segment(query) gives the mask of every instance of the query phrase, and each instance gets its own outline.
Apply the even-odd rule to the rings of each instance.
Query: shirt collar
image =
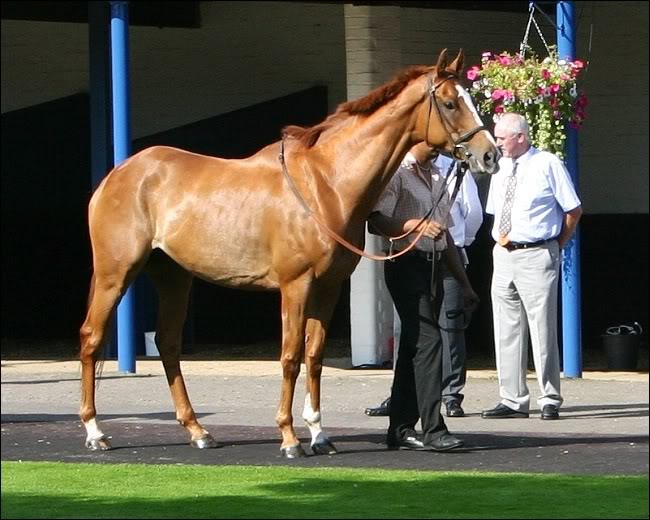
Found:
[[[512,167],[514,167],[514,163],[517,162],[519,167],[528,162],[538,151],[536,148],[531,145],[525,153],[520,156],[516,159],[511,160]]]

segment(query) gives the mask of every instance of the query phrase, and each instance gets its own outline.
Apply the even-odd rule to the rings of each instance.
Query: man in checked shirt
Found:
[[[431,161],[434,153],[425,142],[413,147],[388,185],[368,219],[371,231],[386,236],[398,236],[410,232],[406,238],[393,241],[393,253],[404,250],[425,225],[423,236],[412,250],[390,262],[385,263],[385,280],[402,324],[399,348],[390,401],[390,419],[387,438],[388,448],[436,451],[445,451],[461,447],[464,442],[449,433],[441,413],[442,395],[442,340],[437,321],[440,304],[435,288],[442,262],[461,283],[465,307],[474,307],[478,302],[478,297],[471,287],[458,252],[450,235],[447,228],[453,224],[449,216],[450,198],[444,176],[434,171]],[[422,440],[416,435],[415,426],[420,419],[422,427]],[[433,207],[433,215],[419,226],[417,224]]]

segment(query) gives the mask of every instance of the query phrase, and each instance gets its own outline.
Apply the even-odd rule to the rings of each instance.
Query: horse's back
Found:
[[[156,146],[139,152],[113,170],[98,189],[90,205],[90,226],[93,245],[113,254],[119,237],[128,237],[127,241],[119,240],[120,244],[127,243],[133,251],[130,258],[159,247],[183,267],[197,275],[215,282],[238,286],[276,287],[275,275],[269,280],[272,240],[284,217],[286,190],[282,189],[282,174],[270,155],[259,153],[247,159],[225,159],[201,155],[170,147]]]

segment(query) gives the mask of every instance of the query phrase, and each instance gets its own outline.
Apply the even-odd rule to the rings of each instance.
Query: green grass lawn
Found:
[[[399,470],[281,467],[80,464],[35,462],[2,462],[1,518],[345,518],[648,518],[648,476],[578,476],[512,473],[446,472]]]

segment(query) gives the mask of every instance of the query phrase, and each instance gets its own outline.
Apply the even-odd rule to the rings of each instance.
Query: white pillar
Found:
[[[356,6],[347,3],[344,8],[345,24],[347,79],[347,98],[351,100],[364,96],[374,88],[388,81],[401,67],[400,8],[392,6]],[[383,263],[363,258],[351,278],[350,309],[352,360],[353,366],[382,364],[392,358],[393,348],[393,304],[385,284],[383,274]],[[370,234],[366,231],[366,251],[375,254],[382,253],[382,238]]]

